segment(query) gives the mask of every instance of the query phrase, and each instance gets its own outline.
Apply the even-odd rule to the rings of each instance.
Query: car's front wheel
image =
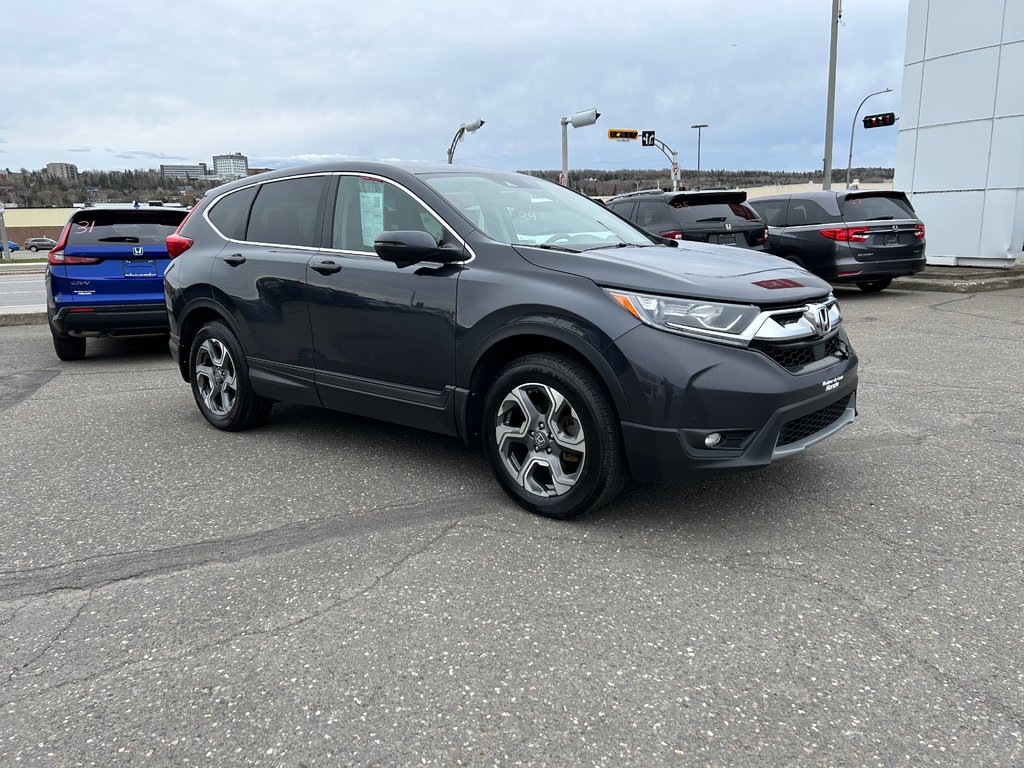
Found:
[[[238,431],[257,426],[266,420],[273,402],[258,395],[252,390],[247,363],[240,345],[232,331],[223,323],[214,321],[206,324],[198,332],[192,342],[189,359],[190,380],[194,398],[203,416],[215,427],[228,431]]]
[[[495,475],[506,493],[527,510],[552,518],[567,519],[607,503],[620,491],[627,477],[618,420],[613,404],[598,379],[584,366],[570,358],[553,354],[534,354],[513,361],[500,372],[485,397],[483,430],[486,450]]]
[[[882,291],[890,285],[892,281],[892,278],[882,278],[878,280],[858,282],[857,287],[861,290],[869,293]]]

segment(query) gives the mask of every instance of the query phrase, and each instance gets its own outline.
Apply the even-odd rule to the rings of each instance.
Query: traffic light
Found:
[[[615,140],[636,140],[639,136],[639,132],[636,130],[622,129],[608,129],[608,138]]]
[[[863,122],[865,128],[871,128],[889,126],[894,125],[897,119],[895,113],[891,112],[865,116]]]

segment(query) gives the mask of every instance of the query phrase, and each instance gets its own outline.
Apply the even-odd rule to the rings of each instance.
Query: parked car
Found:
[[[530,176],[452,165],[419,166],[353,162],[324,164],[274,171],[229,183],[209,192],[167,242],[171,263],[164,276],[172,353],[204,419],[221,430],[243,430],[265,421],[275,400],[319,406],[461,437],[470,446],[482,445],[503,490],[525,509],[554,518],[568,518],[612,500],[629,474],[641,481],[670,481],[761,466],[803,450],[852,422],[856,408],[857,362],[828,284],[775,256],[706,244],[675,243],[650,235],[580,194]]]
[[[617,196],[605,201],[612,210],[652,233],[671,239],[729,245],[764,251],[767,241],[767,227],[755,210],[746,204],[746,192],[739,190],[697,190],[677,192],[667,192],[660,190],[647,190]]]
[[[866,292],[881,291],[890,285],[895,277],[914,274],[925,268],[925,227],[903,192],[879,190],[842,190],[838,191],[817,191],[765,196],[751,199],[750,203],[768,224],[769,238],[768,250],[804,267],[813,273],[832,283],[853,283]]]
[[[57,245],[57,241],[47,237],[36,237],[32,238],[28,238],[24,243],[24,247],[29,251],[36,252],[43,250],[49,251],[55,246]]]
[[[65,226],[59,241],[49,253],[46,276],[47,310],[55,352],[61,360],[77,360],[85,357],[87,336],[168,333],[168,324],[163,295],[163,273],[168,263],[166,237],[173,232],[187,215],[186,209],[144,208],[88,208],[76,210]]]
[[[13,241],[8,241],[7,244],[8,250],[13,252],[19,250],[18,244]]]

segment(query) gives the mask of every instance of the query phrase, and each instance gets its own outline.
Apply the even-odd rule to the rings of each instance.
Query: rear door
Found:
[[[50,271],[62,281],[57,291],[70,303],[97,306],[163,304],[163,274],[170,262],[167,254],[166,237],[174,232],[187,213],[185,209],[146,208],[142,209],[85,209],[74,214],[70,220],[63,252],[63,263],[60,269]]]
[[[919,256],[924,247],[924,235],[923,226],[903,194],[872,191],[859,194],[852,194],[840,200],[840,208],[847,227],[852,231],[857,229],[856,238],[848,245],[857,261],[887,261],[911,259]]]

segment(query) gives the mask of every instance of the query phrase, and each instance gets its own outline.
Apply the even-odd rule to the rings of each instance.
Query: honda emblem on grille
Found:
[[[893,232],[898,231],[898,225],[892,225],[892,230],[895,231]]]
[[[144,255],[144,250],[143,246],[135,246],[131,249],[134,256],[140,256]]]
[[[822,305],[808,307],[803,314],[804,319],[813,329],[818,336],[825,336],[832,328],[830,315],[828,306]]]
[[[725,225],[725,229],[728,230],[732,230],[733,226],[731,223],[726,223]]]

